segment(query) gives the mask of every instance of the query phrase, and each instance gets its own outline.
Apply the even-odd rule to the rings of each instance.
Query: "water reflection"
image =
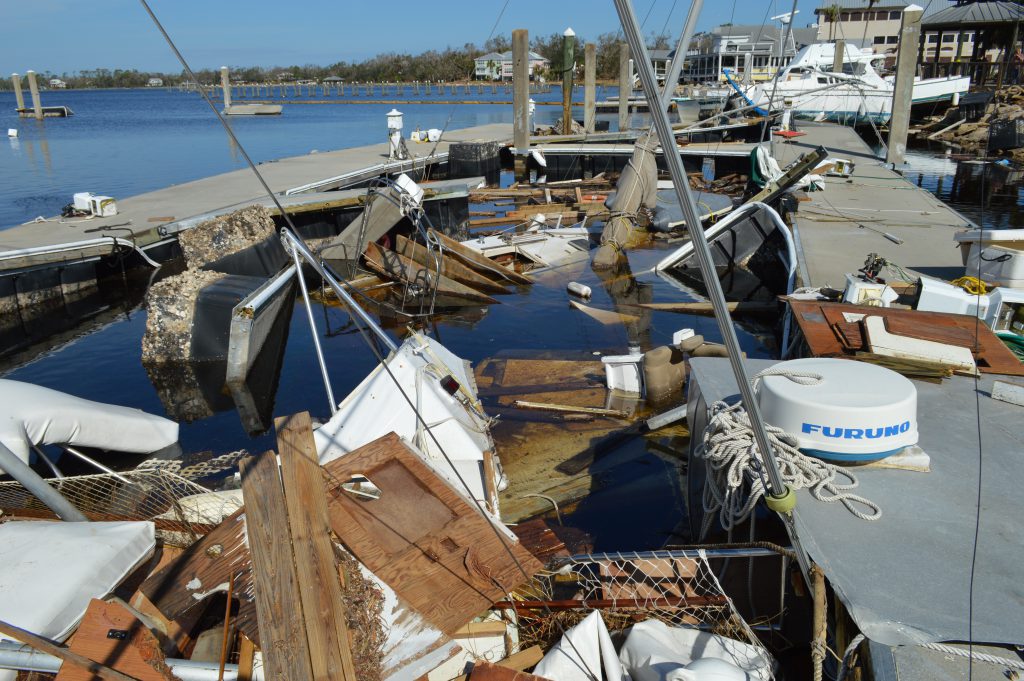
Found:
[[[614,305],[616,311],[630,317],[624,323],[629,345],[639,345],[644,348],[653,347],[650,336],[652,313],[650,309],[639,307],[640,304],[653,302],[653,287],[650,283],[638,281],[632,274],[628,259],[620,258],[612,268],[594,270]]]

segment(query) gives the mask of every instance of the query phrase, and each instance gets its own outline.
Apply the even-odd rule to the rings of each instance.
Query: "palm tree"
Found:
[[[829,33],[830,31],[829,39],[834,41],[835,37],[834,32],[836,23],[841,13],[841,7],[835,3],[830,6],[824,8],[823,14],[829,19]]]

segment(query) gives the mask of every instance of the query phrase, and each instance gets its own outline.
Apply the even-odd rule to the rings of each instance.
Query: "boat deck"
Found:
[[[1024,642],[1023,593],[1019,570],[1024,561],[1024,531],[1019,522],[1021,506],[1018,481],[1024,478],[1024,430],[1018,426],[1022,408],[990,398],[994,375],[982,375],[976,390],[974,378],[955,376],[938,384],[917,381],[919,446],[930,456],[930,472],[863,467],[855,471],[861,485],[855,492],[879,504],[884,515],[874,522],[859,520],[838,503],[826,504],[815,500],[806,489],[799,491],[794,517],[800,540],[814,562],[818,563],[862,632],[871,640],[891,647],[937,641],[967,641],[971,632],[975,641],[1003,645]],[[738,399],[736,385],[727,359],[692,359],[691,386],[696,385],[705,404]],[[981,510],[973,588],[973,631],[968,628],[969,597],[980,471]],[[748,360],[745,365],[751,374],[777,363],[769,360]],[[701,410],[690,401],[696,416]]]
[[[49,218],[46,222],[31,222],[0,231],[0,271],[69,260],[110,251],[110,243],[90,247],[97,253],[89,253],[89,249],[48,252],[48,248],[103,237],[130,239],[141,246],[159,241],[167,231],[167,226],[189,217],[206,214],[215,215],[227,208],[266,198],[265,192],[250,169],[237,170],[127,198],[118,197],[118,215],[106,218],[78,219]],[[372,145],[293,157],[260,164],[260,170],[272,190],[279,193],[298,188],[322,191],[333,188],[328,180],[348,175],[355,182],[363,170],[372,178],[380,175],[388,157],[388,143]],[[512,127],[508,124],[490,124],[447,132],[435,149],[433,144],[414,145],[410,150],[414,157],[413,162],[404,162],[407,169],[414,163],[420,168],[433,150],[435,160],[445,154],[452,142],[506,140],[511,139]],[[43,251],[27,259],[6,257],[3,252],[37,248]]]
[[[775,156],[783,167],[801,155],[821,145],[828,149],[831,156],[854,161],[854,171],[849,178],[825,177],[825,191],[808,193],[809,200],[800,204],[796,224],[803,279],[805,285],[844,287],[844,274],[857,272],[869,253],[876,253],[908,270],[929,276],[950,279],[963,275],[962,260],[953,240],[953,234],[965,228],[976,228],[967,218],[943,203],[928,191],[918,187],[883,164],[864,140],[852,129],[834,124],[801,122],[797,128],[806,134],[789,142],[775,141]],[[900,245],[885,237],[886,232],[903,241]]]

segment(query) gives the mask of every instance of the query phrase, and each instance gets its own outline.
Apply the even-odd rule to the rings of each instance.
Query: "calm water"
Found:
[[[42,92],[42,105],[68,105],[76,114],[68,119],[20,119],[15,113],[14,92],[0,92],[0,130],[18,129],[20,137],[0,143],[0,230],[40,216],[54,216],[80,190],[122,198],[240,168],[245,161],[231,149],[225,133],[200,95],[161,89]],[[285,99],[282,116],[242,116],[229,119],[235,133],[254,161],[260,162],[309,153],[384,142],[388,105],[361,104],[289,105]],[[512,123],[511,106],[505,105],[401,104],[406,130],[437,128],[457,129],[492,123]],[[558,106],[537,106],[536,124],[549,125],[561,114]],[[469,95],[472,100],[511,100],[500,86],[497,94]],[[535,101],[555,101],[561,94],[554,88],[550,93],[534,95]],[[452,98],[434,95],[404,98],[446,101]],[[618,88],[600,89],[598,99],[615,94]],[[377,95],[365,99],[396,99],[393,94]]]
[[[13,94],[0,92],[0,127],[18,127],[21,138],[0,145],[0,225],[9,226],[39,215],[53,215],[79,190],[124,197],[240,167],[215,119],[198,96],[159,90],[130,91],[44,93],[44,104],[67,104],[77,112],[75,118],[38,122],[11,117]],[[437,319],[426,328],[456,354],[475,363],[489,357],[518,351],[593,358],[595,353],[623,353],[630,338],[623,324],[606,326],[568,307],[564,284],[573,279],[593,288],[592,307],[612,309],[621,302],[684,300],[686,294],[654,275],[631,276],[627,270],[601,280],[584,262],[552,272],[519,293],[500,297],[501,303]],[[27,357],[3,376],[47,386],[89,399],[137,407],[156,414],[174,415],[139,359],[146,319],[144,308],[133,302],[116,304],[92,326],[79,327],[77,337]],[[576,510],[581,525],[601,528],[609,534],[597,537],[598,548],[646,548],[657,544],[672,527],[664,509],[681,506],[675,465],[648,451],[607,473],[630,485],[612,485]],[[382,140],[387,105],[287,105],[282,117],[246,117],[231,121],[236,132],[255,160],[265,161],[311,151],[356,146]],[[1020,188],[980,182],[973,174],[938,152],[912,152],[906,175],[987,227],[1022,227]],[[316,418],[327,419],[329,411],[303,307],[296,305],[283,347],[280,374],[273,373],[266,389],[275,415],[307,410]],[[337,399],[343,398],[377,363],[343,310],[317,307],[316,321]],[[184,451],[262,451],[274,445],[271,434],[249,435],[224,393],[215,389],[208,396],[213,414],[180,427]],[[407,128],[460,127],[512,120],[509,105],[402,105]],[[720,337],[711,318],[658,312],[645,317],[633,328],[644,349],[668,343],[677,329],[690,326],[713,342]],[[648,271],[670,246],[664,245],[629,252],[631,272]],[[752,329],[740,328],[741,343],[751,357],[770,357],[775,350]],[[538,123],[550,123],[558,114],[558,107],[538,107]],[[631,514],[614,513],[614,523],[607,512],[630,505]]]

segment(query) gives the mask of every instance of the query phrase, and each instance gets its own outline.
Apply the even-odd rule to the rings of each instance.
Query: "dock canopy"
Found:
[[[947,75],[970,75],[974,85],[982,85],[993,79],[998,86],[1015,81],[1021,74],[1015,73],[1012,58],[1023,36],[1018,25],[1024,18],[1024,6],[1007,0],[982,0],[972,1],[958,0],[955,4],[926,16],[921,26],[920,60],[924,77]]]

